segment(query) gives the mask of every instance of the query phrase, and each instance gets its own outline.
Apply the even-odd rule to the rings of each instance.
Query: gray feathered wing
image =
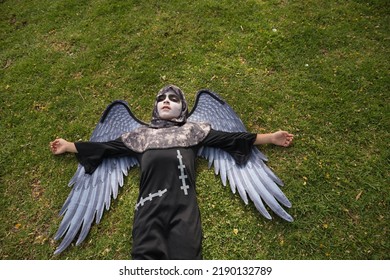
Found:
[[[130,157],[125,157],[105,158],[92,175],[86,174],[83,166],[79,164],[76,172],[68,184],[73,187],[60,212],[64,217],[54,238],[56,240],[63,238],[58,248],[56,249],[55,254],[59,254],[69,246],[73,240],[78,236],[76,245],[79,245],[86,237],[90,229],[94,219],[99,223],[102,217],[105,208],[107,211],[110,207],[111,197],[116,199],[118,192],[118,188],[123,186],[124,175],[127,176],[129,168],[138,164],[137,158],[128,156]],[[116,139],[126,132],[131,131],[144,124],[131,113],[126,101],[115,101],[109,105],[104,112],[89,141],[96,142],[104,142]]]
[[[288,221],[293,221],[293,218],[283,209],[282,205],[286,207],[291,207],[291,203],[278,186],[283,186],[283,182],[273,173],[265,163],[268,159],[254,146],[251,152],[251,155],[247,163],[243,165],[237,165],[231,155],[221,149],[204,146],[199,151],[198,155],[206,158],[209,162],[209,166],[214,165],[215,173],[220,175],[223,185],[226,186],[228,180],[231,189],[234,194],[237,190],[244,202],[248,204],[248,196],[253,202],[258,211],[268,219],[272,219],[264,204],[264,203],[279,216]],[[194,108],[191,112],[188,120],[195,122],[206,122],[210,124],[214,130],[229,132],[246,132],[245,127],[240,119],[229,105],[216,94],[207,90],[202,90],[198,92]]]

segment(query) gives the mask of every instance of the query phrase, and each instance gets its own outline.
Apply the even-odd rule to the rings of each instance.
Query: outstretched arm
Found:
[[[78,152],[74,143],[73,142],[69,142],[64,139],[60,138],[59,138],[51,142],[50,143],[50,148],[53,154],[58,155],[65,153],[78,153]]]
[[[130,156],[134,156],[137,154],[125,146],[125,145],[120,138],[113,140],[105,142],[70,142],[61,138],[59,138],[50,143],[50,149],[54,155],[58,155],[66,153],[74,153],[80,164],[83,165],[87,174],[92,174],[105,158],[112,157]]]
[[[277,131],[277,132],[266,134],[257,134],[256,141],[255,139],[254,145],[271,144],[286,147],[290,146],[293,140],[293,134],[291,134],[285,131]]]

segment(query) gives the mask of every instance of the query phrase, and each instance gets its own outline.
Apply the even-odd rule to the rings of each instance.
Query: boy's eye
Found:
[[[172,100],[170,101],[174,102],[178,103],[179,101],[179,99],[177,95],[171,94],[168,96],[169,100]]]
[[[174,94],[169,94],[168,97],[169,100],[173,102],[178,103],[180,102],[180,100],[178,96]],[[161,102],[165,100],[166,99],[166,95],[164,94],[157,97],[157,102]]]
[[[157,97],[157,102],[161,102],[165,100],[166,99],[166,95],[161,95]]]

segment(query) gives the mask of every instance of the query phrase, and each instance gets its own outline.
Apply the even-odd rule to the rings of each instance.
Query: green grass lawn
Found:
[[[204,232],[203,253],[206,259],[390,259],[389,227],[390,193],[389,170],[390,109],[389,74],[390,5],[388,0],[320,1],[315,0],[233,1],[125,1],[41,0],[21,1],[2,0],[0,4],[0,161],[0,253],[1,259],[125,259],[130,258],[133,211],[138,192],[138,169],[133,169],[118,197],[99,225],[95,225],[81,247],[71,246],[60,256],[52,256],[58,243],[52,239],[61,221],[58,213],[70,190],[66,185],[78,166],[73,155],[55,157],[50,154],[48,143],[58,136],[71,140],[87,140],[106,106],[113,100],[125,98],[138,118],[149,121],[155,93],[166,84],[176,84],[184,90],[191,107],[198,89],[208,88],[220,94],[237,112],[250,131],[262,133],[282,129],[295,133],[295,144],[287,149],[267,145],[260,148],[269,158],[269,165],[285,183],[284,191],[294,205],[288,212],[296,219],[292,224],[275,217],[271,222],[259,215],[253,205],[246,205],[227,189],[200,158],[198,168],[198,194]]]

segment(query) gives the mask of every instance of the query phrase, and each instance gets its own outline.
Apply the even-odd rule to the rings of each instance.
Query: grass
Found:
[[[213,1],[209,0],[191,1],[12,1],[2,0],[0,5],[0,139],[2,144],[0,159],[1,214],[0,241],[0,259],[126,259],[130,257],[133,208],[137,195],[138,169],[132,170],[118,199],[99,225],[95,225],[84,243],[78,247],[71,247],[58,257],[52,254],[58,243],[52,240],[61,219],[57,215],[70,190],[66,186],[76,167],[74,156],[52,157],[47,144],[57,136],[73,140],[87,140],[106,105],[116,99],[125,99],[139,118],[149,121],[154,96],[159,89],[169,83],[177,84],[186,92],[189,103],[193,106],[196,90],[207,88],[219,93],[238,113],[250,131],[263,132],[286,128],[297,136],[294,146],[288,149],[266,146],[261,148],[270,159],[269,164],[285,182],[284,191],[294,205],[289,211],[296,220],[291,224],[276,218],[270,222],[261,217],[252,205],[245,206],[238,196],[225,189],[201,159],[198,168],[198,195],[204,231],[204,259],[389,259],[390,246],[389,237],[390,184],[389,179],[389,92],[390,6],[387,0],[323,1]]]

